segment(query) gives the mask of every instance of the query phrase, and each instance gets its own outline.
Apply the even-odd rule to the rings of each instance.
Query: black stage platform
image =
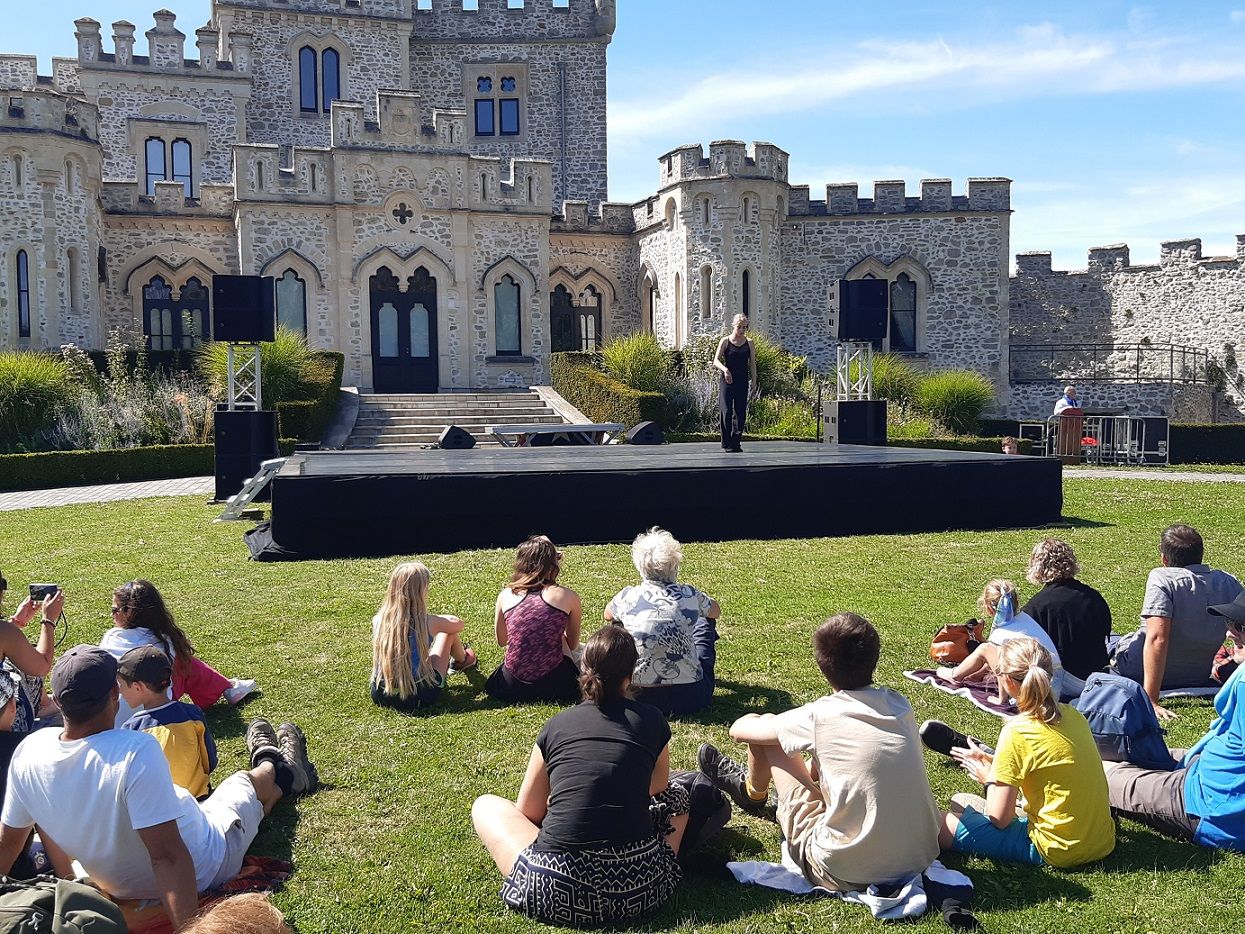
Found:
[[[1062,504],[1061,466],[1057,459],[943,451],[787,442],[752,442],[742,454],[724,454],[716,444],[696,444],[390,452],[322,452],[292,455],[273,482],[271,525],[247,534],[248,546],[260,560],[433,553],[480,547],[511,547],[538,531],[561,543],[629,542],[646,527],[662,525],[683,541],[784,538],[1038,526],[1060,520]]]

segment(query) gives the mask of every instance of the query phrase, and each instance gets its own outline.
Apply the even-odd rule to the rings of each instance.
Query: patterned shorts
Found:
[[[577,928],[598,926],[628,920],[657,909],[669,899],[682,878],[682,869],[663,836],[654,836],[638,842],[615,847],[568,852],[536,851],[530,846],[519,854],[509,876],[504,881],[500,892],[506,905],[532,919],[552,925]],[[660,830],[671,815],[687,812],[688,800],[685,790],[675,785],[654,799],[653,815]]]

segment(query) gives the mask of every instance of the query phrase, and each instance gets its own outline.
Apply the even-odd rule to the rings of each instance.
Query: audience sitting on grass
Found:
[[[581,600],[576,592],[558,584],[563,555],[548,537],[535,534],[519,546],[510,583],[500,591],[495,604],[496,643],[506,649],[503,663],[488,678],[486,689],[490,696],[505,703],[544,702],[574,703],[579,700],[578,668],[571,656],[578,648],[581,629]]]
[[[1004,723],[994,752],[939,721],[928,721],[921,727],[921,739],[932,749],[955,758],[971,778],[982,784],[985,795],[955,794],[938,836],[942,850],[965,852],[1009,862],[1067,868],[1100,859],[1111,853],[1115,845],[1115,827],[1108,802],[1107,785],[1095,740],[1084,717],[1072,707],[1060,703],[1053,689],[1053,666],[1049,652],[1035,639],[1020,637],[1005,642],[999,650],[996,671],[1017,703],[1020,713]],[[1024,792],[1024,814],[1018,813],[1018,794]]]
[[[147,645],[127,651],[118,662],[118,687],[121,695],[136,712],[124,723],[123,728],[148,733],[156,739],[168,761],[173,782],[198,799],[206,798],[210,789],[210,775],[217,765],[217,750],[202,711],[195,705],[168,699],[172,675],[172,662],[159,647]]]
[[[655,527],[637,536],[632,547],[632,559],[642,583],[624,588],[610,602],[603,614],[606,621],[621,624],[635,639],[639,659],[632,679],[635,698],[658,707],[667,716],[693,713],[710,705],[714,690],[715,642],[718,638],[715,623],[721,611],[717,602],[691,585],[676,583],[683,556],[680,543],[668,532]]]
[[[196,706],[206,710],[223,697],[229,704],[236,705],[257,689],[256,681],[249,679],[227,678],[199,658],[187,635],[176,623],[159,592],[151,582],[142,579],[129,582],[114,591],[111,612],[113,627],[107,630],[100,639],[100,646],[118,659],[131,649],[145,645],[154,645],[162,649],[174,663],[170,699],[177,700],[188,695]],[[122,697],[116,726],[120,727],[135,712]]]
[[[271,903],[266,894],[253,891],[223,899],[196,918],[181,934],[296,934],[287,924],[281,912]]]
[[[882,644],[874,626],[854,613],[841,613],[824,622],[813,635],[813,655],[832,692],[804,706],[778,714],[749,714],[733,722],[730,737],[747,745],[747,764],[732,760],[707,743],[699,747],[699,768],[749,814],[766,815],[770,783],[777,791],[777,817],[788,853],[810,883],[835,891],[849,891],[906,879],[925,870],[938,857],[938,810],[926,775],[917,726],[910,703],[896,691],[872,683]]]
[[[988,641],[975,648],[964,661],[953,667],[945,666],[937,668],[939,676],[945,679],[963,682],[978,682],[992,676],[997,665],[999,649],[1009,640],[1019,637],[1027,637],[1036,640],[1050,653],[1055,669],[1055,691],[1061,697],[1079,695],[1085,683],[1069,675],[1061,667],[1059,654],[1049,635],[1024,611],[1017,611],[1018,596],[1014,583],[1003,579],[988,581],[978,601],[979,610],[992,620]],[[1009,698],[1004,681],[998,680],[997,685],[999,694],[997,703],[1005,703]]]
[[[1230,617],[1223,607],[1210,607],[1208,612],[1226,617],[1225,643],[1216,654],[1212,667],[1212,680],[1221,685],[1226,684],[1227,680],[1245,661],[1245,614],[1238,614],[1236,618]]]
[[[462,643],[463,621],[456,617],[430,614],[427,609],[430,573],[427,567],[418,561],[399,564],[391,573],[385,597],[372,622],[373,671],[371,681],[371,698],[376,704],[410,712],[429,707],[436,702],[450,672],[467,670],[479,664],[476,652]]]
[[[1026,580],[1042,588],[1022,607],[1022,612],[1031,617],[1053,642],[1057,656],[1056,662],[1070,675],[1083,680],[1092,672],[1105,670],[1108,661],[1107,642],[1111,634],[1112,616],[1107,602],[1097,590],[1077,579],[1080,569],[1073,548],[1062,540],[1047,538],[1037,543],[1032,550]]]
[[[113,897],[124,899],[160,899],[175,930],[184,926],[197,911],[198,893],[220,886],[236,876],[264,817],[281,798],[313,792],[319,781],[300,728],[285,722],[275,730],[267,721],[255,720],[246,731],[251,770],[230,775],[202,804],[171,781],[169,767],[156,740],[143,732],[113,729],[119,704],[117,659],[99,646],[77,646],[65,654],[53,668],[51,685],[64,717],[64,730],[44,729],[33,734],[16,750],[10,767],[8,791],[0,818],[0,874],[6,874],[25,846],[35,824],[58,876],[72,878],[75,859],[92,881]]]
[[[1171,754],[1180,764],[1174,771],[1144,769],[1128,763],[1105,762],[1111,806],[1118,812],[1167,835],[1207,846],[1245,852],[1245,668],[1237,667],[1217,694],[1214,703],[1217,716],[1207,733],[1189,750],[1172,749]],[[1215,619],[1227,618],[1238,625],[1245,625],[1245,593],[1231,603],[1210,607]]]
[[[658,908],[669,899],[683,875],[676,856],[687,821],[688,792],[669,782],[669,726],[657,709],[627,696],[638,657],[634,639],[618,626],[606,625],[589,638],[583,656],[583,703],[549,719],[536,740],[515,802],[490,794],[476,799],[471,813],[475,829],[503,876],[502,897],[508,907],[538,921],[575,928],[618,923]]]
[[[1235,576],[1203,564],[1204,544],[1201,535],[1189,525],[1175,524],[1162,531],[1159,549],[1162,565],[1149,572],[1138,631],[1120,639],[1111,660],[1112,668],[1118,673],[1142,684],[1160,720],[1176,716],[1160,705],[1160,691],[1212,686],[1211,671],[1215,656],[1225,641],[1222,619],[1207,612],[1209,606],[1232,603],[1242,592],[1242,586]]]
[[[44,700],[43,679],[51,670],[54,659],[56,625],[62,614],[65,594],[58,590],[37,603],[28,596],[19,604],[11,618],[0,617],[0,678],[13,682],[15,686],[1,720],[10,724],[0,732],[9,734],[0,739],[0,792],[3,787],[3,775],[15,744],[34,728]],[[37,616],[41,618],[37,645],[32,646],[24,630]],[[0,573],[0,607],[8,584]],[[13,709],[11,719],[6,708],[11,705]]]

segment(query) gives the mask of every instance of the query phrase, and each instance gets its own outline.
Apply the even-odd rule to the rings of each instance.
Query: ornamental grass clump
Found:
[[[934,419],[947,430],[956,434],[971,435],[978,430],[981,414],[994,402],[994,389],[990,381],[977,372],[964,370],[948,370],[934,373],[921,380],[915,398],[916,408]]]
[[[74,393],[65,364],[59,357],[48,353],[0,351],[0,452],[11,453],[47,449],[54,444],[58,419],[64,409],[72,403]]]
[[[333,376],[333,365],[309,348],[304,336],[280,326],[277,330],[274,341],[261,344],[261,362],[262,396],[264,407],[269,408],[280,402],[316,400]],[[200,348],[197,362],[201,373],[210,386],[214,396],[222,398],[226,395],[228,376],[227,358],[229,345],[211,341]]]
[[[602,347],[602,362],[606,373],[636,391],[666,393],[672,381],[672,371],[669,357],[654,334],[645,331],[613,338]]]

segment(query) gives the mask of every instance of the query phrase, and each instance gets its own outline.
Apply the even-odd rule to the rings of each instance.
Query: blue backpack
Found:
[[[1178,767],[1165,742],[1165,732],[1160,726],[1152,705],[1142,686],[1137,682],[1116,674],[1095,672],[1089,675],[1084,691],[1071,705],[1086,718],[1103,760],[1127,762],[1146,769],[1172,771]]]

